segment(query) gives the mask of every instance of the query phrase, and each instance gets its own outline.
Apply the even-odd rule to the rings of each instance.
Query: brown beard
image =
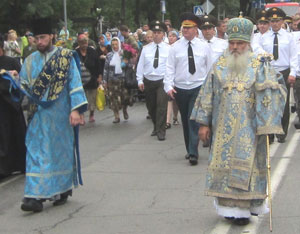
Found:
[[[37,50],[42,53],[44,53],[50,51],[52,47],[52,42],[50,41],[48,45],[46,47],[42,48],[41,48],[37,46]]]

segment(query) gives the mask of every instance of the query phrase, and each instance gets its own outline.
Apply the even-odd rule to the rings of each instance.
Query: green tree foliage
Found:
[[[99,14],[100,13],[96,13],[96,8],[101,8],[101,16],[104,17],[104,29],[118,26],[122,23],[126,24],[133,30],[142,25],[152,21],[162,19],[162,15],[160,9],[160,0],[73,0],[67,0],[67,5],[68,19],[73,22],[73,29],[77,31],[84,27],[91,28],[95,28]],[[0,32],[7,32],[8,29],[13,28],[19,32],[23,33],[29,25],[31,17],[46,17],[50,16],[58,22],[64,20],[63,11],[63,0],[0,0]],[[179,28],[180,24],[180,13],[187,11],[193,11],[193,6],[203,4],[205,0],[166,0],[166,8],[167,12],[164,18],[170,20],[175,28]],[[217,7],[220,2],[223,4],[227,16],[237,16],[241,9],[245,12],[249,14],[252,0],[210,0],[216,7],[211,13],[217,17]]]

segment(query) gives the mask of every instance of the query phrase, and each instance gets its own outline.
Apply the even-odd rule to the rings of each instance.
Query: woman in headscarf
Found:
[[[98,57],[100,60],[99,66],[101,77],[103,74],[104,67],[106,56],[110,51],[111,53],[111,46],[109,42],[109,45],[106,37],[103,33],[101,36],[100,34],[98,45],[99,45],[96,50]]]
[[[80,34],[77,39],[79,47],[76,50],[78,54],[80,59],[81,73],[82,82],[88,102],[88,108],[90,113],[89,118],[89,122],[95,122],[94,113],[94,112],[96,108],[96,98],[98,83],[96,82],[100,80],[99,59],[96,52],[92,47],[88,46],[88,39],[86,35],[82,34]]]
[[[172,112],[173,114],[173,125],[177,125],[179,124],[178,119],[178,107],[175,100],[169,98],[168,103],[167,115],[166,128],[167,129],[171,128],[171,122]],[[168,33],[168,40],[170,45],[171,45],[176,42],[179,38],[179,34],[177,31],[173,30]]]
[[[121,44],[119,38],[115,37],[111,40],[112,52],[108,53],[106,57],[103,76],[103,80],[104,86],[107,86],[108,92],[110,109],[113,109],[115,119],[114,119],[113,123],[119,123],[120,119],[119,110],[123,109],[123,116],[126,121],[129,117],[127,110],[127,108],[130,103],[131,98],[128,89],[124,85],[124,72],[122,68],[125,64],[122,61],[122,55]]]
[[[111,41],[112,35],[110,32],[106,32],[105,34],[107,41],[106,45],[107,43],[107,45],[111,45]]]

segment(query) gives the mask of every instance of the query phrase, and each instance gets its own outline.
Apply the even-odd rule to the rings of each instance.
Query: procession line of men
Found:
[[[187,158],[191,165],[197,165],[199,155],[198,150],[199,138],[205,146],[210,145],[209,164],[206,179],[206,195],[216,197],[215,204],[218,214],[232,220],[237,224],[247,224],[251,215],[258,215],[269,211],[265,204],[266,192],[266,170],[267,134],[277,134],[279,141],[283,143],[287,133],[286,125],[289,117],[287,86],[294,83],[297,69],[297,57],[294,38],[280,28],[281,16],[280,9],[271,8],[266,14],[271,21],[271,30],[258,38],[254,53],[250,47],[253,30],[253,23],[247,19],[240,17],[229,20],[227,28],[228,42],[214,37],[215,17],[205,15],[200,19],[191,13],[185,13],[181,15],[183,37],[171,46],[163,42],[165,26],[157,20],[153,25],[154,41],[143,48],[137,67],[138,88],[145,91],[147,107],[153,123],[153,130],[151,134],[161,141],[165,140],[165,128],[168,96],[177,102],[181,116]],[[76,62],[76,56],[70,51],[52,46],[52,28],[49,21],[40,20],[33,24],[37,42],[37,50],[26,59],[18,78],[9,78],[14,86],[30,97],[31,102],[26,140],[27,151],[25,193],[21,210],[37,212],[42,211],[44,200],[54,200],[54,205],[64,204],[72,193],[72,188],[81,182],[80,171],[80,162],[73,152],[78,151],[76,138],[78,138],[76,127],[83,121],[82,115],[86,110],[87,103]],[[204,40],[198,38],[198,28],[201,29]],[[264,55],[256,56],[255,51],[264,51]]]
[[[206,187],[205,194],[216,197],[215,204],[218,214],[232,220],[237,224],[242,225],[249,223],[249,216],[263,214],[269,211],[265,202],[267,181],[266,170],[267,135],[276,134],[279,142],[283,143],[286,139],[289,116],[289,101],[286,87],[294,83],[297,66],[296,51],[290,35],[282,30],[279,21],[281,20],[280,9],[272,8],[267,12],[267,16],[271,21],[271,26],[273,30],[279,33],[277,44],[279,51],[273,50],[273,39],[268,31],[265,37],[259,34],[253,39],[255,51],[251,50],[251,40],[253,32],[253,25],[251,21],[242,17],[229,20],[227,33],[229,42],[214,37],[216,20],[213,16],[208,15],[198,18],[192,14],[186,13],[182,15],[182,38],[176,42],[170,47],[162,43],[162,36],[149,45],[144,47],[137,71],[137,77],[141,91],[151,85],[158,84],[146,96],[147,107],[151,106],[150,114],[153,119],[154,129],[151,135],[157,134],[159,140],[165,140],[165,131],[162,127],[165,120],[166,102],[166,97],[161,91],[163,81],[165,91],[171,98],[176,100],[181,115],[185,145],[187,153],[186,157],[192,166],[198,163],[198,151],[199,137],[203,142],[204,146],[210,145],[209,165],[206,180]],[[165,29],[160,22],[156,22],[151,29],[162,35]],[[198,38],[198,26],[201,31],[204,40]],[[289,42],[284,46],[278,46],[286,41]],[[260,43],[264,39],[266,43]],[[154,122],[160,117],[160,121]]]

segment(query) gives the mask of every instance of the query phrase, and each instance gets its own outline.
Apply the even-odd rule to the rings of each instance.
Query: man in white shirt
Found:
[[[270,24],[269,20],[266,15],[266,10],[262,9],[264,10],[259,11],[256,15],[257,24],[258,32],[253,35],[253,40],[252,38],[251,46],[255,54],[258,54],[266,52],[261,48],[261,46],[259,45],[259,41],[264,33],[268,32],[270,27]]]
[[[275,69],[278,72],[282,73],[287,87],[288,91],[287,99],[284,113],[282,119],[282,126],[285,134],[280,135],[276,135],[279,143],[284,143],[288,132],[289,121],[290,115],[289,100],[290,92],[290,87],[295,83],[296,73],[298,62],[296,44],[292,34],[288,32],[284,29],[282,29],[283,19],[285,15],[284,11],[278,8],[274,7],[268,10],[266,14],[270,21],[271,30],[267,32],[263,35],[259,41],[259,45],[263,51],[269,54],[273,54],[274,60],[270,63]],[[270,140],[272,141],[272,137]]]
[[[163,78],[164,78],[166,67],[166,63],[169,52],[170,46],[163,41],[164,35],[167,29],[164,23],[157,21],[152,25],[151,29],[153,32],[153,40],[154,41],[143,47],[139,60],[137,67],[137,74],[138,85],[140,90],[145,92],[146,105],[154,126],[153,133],[152,131],[151,136],[157,136],[158,140],[162,141],[165,140],[165,134],[166,130],[165,127],[166,123],[167,107],[168,98],[164,90]]]
[[[223,39],[218,38],[214,36],[215,32],[215,27],[217,23],[217,19],[214,16],[210,15],[204,15],[204,16],[200,18],[201,25],[200,28],[205,41],[207,42],[210,47],[212,51],[212,63],[215,63],[218,59],[228,47],[228,41]]]
[[[189,159],[191,165],[196,165],[198,162],[198,148],[199,140],[197,132],[198,132],[199,126],[195,121],[190,121],[190,115],[201,86],[203,83],[212,65],[211,50],[206,42],[198,38],[197,37],[197,30],[200,23],[198,17],[191,13],[184,13],[182,16],[182,29],[183,37],[172,45],[168,56],[166,72],[164,79],[164,89],[171,98],[175,99],[180,111],[182,122],[184,135],[185,145],[187,152],[186,158]]]

